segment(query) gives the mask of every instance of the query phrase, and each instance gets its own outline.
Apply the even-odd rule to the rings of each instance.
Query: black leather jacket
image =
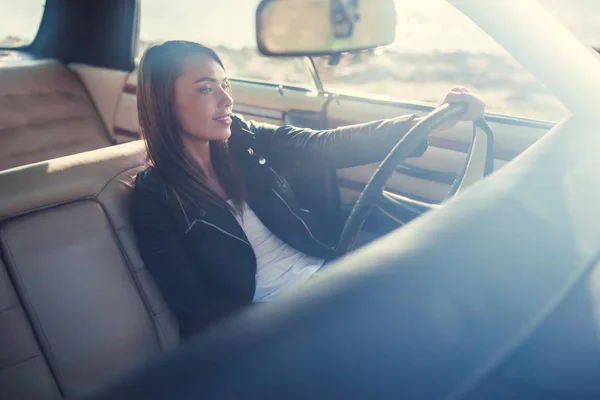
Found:
[[[178,319],[181,337],[188,337],[213,321],[251,303],[255,290],[256,257],[243,230],[233,215],[226,210],[216,211],[196,210],[186,218],[181,210],[166,194],[166,188],[157,171],[151,167],[138,174],[132,196],[132,219],[141,255],[146,267],[157,284],[168,306]],[[270,231],[296,249],[315,257],[334,258],[333,240],[325,234],[327,230],[313,212],[305,209],[280,171],[301,171],[306,168],[317,169],[340,169],[381,161],[402,136],[410,129],[414,115],[409,116],[328,130],[317,131],[286,126],[281,127],[245,121],[235,115],[229,142],[230,151],[239,162],[244,172],[248,204]],[[422,154],[427,146],[426,141],[416,155]]]

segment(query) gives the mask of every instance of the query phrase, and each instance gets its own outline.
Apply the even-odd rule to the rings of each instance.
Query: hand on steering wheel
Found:
[[[447,93],[444,99],[440,104],[439,108],[445,104],[460,103],[464,103],[467,108],[465,112],[457,117],[453,118],[452,117],[440,124],[435,130],[436,131],[450,130],[460,121],[475,121],[480,119],[483,117],[485,109],[485,104],[482,99],[472,94],[463,86],[455,86]]]
[[[364,223],[372,205],[393,216],[395,210],[404,206],[383,190],[387,182],[395,170],[398,164],[411,155],[427,136],[432,132],[451,128],[460,120],[473,120],[473,141],[465,165],[452,185],[451,194],[455,193],[457,188],[460,188],[467,175],[466,171],[473,160],[475,140],[476,126],[480,126],[486,135],[487,141],[493,142],[493,133],[483,118],[485,105],[479,98],[470,94],[463,87],[455,87],[448,94],[441,105],[426,116],[418,119],[416,124],[395,146],[380,165],[367,184],[357,201],[343,229],[337,248],[338,256],[342,256],[352,250],[356,236]],[[484,176],[490,173],[493,168],[493,147],[486,141],[485,164]]]

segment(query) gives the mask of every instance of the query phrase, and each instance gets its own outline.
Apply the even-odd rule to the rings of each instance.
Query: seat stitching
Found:
[[[13,275],[13,279],[17,281],[20,286],[16,286],[15,290],[18,296],[19,292],[29,306],[30,310],[26,310],[32,315],[34,324],[34,330],[36,326],[39,333],[36,337],[43,342],[47,354],[46,358],[51,366],[53,363],[55,367],[50,369],[51,374],[55,375],[55,381],[61,394],[64,395],[62,384],[63,378],[59,368],[55,361],[56,360],[39,318],[30,299],[20,273],[16,265],[14,257],[10,248],[2,232],[0,230],[0,242],[6,250],[5,254],[9,263],[7,263],[7,272]]]
[[[93,98],[93,97],[89,89],[85,84],[81,76],[75,71],[69,68],[67,68],[68,73],[77,81],[95,112],[95,114],[99,119],[102,126],[106,138],[114,145],[119,144],[111,128],[115,127],[108,126],[101,114],[99,109]],[[120,94],[116,106],[118,109],[120,98]],[[114,114],[111,118],[113,119],[113,125],[114,123]],[[116,114],[116,107],[115,112]]]
[[[104,211],[111,226],[124,259],[129,271],[140,294],[146,309],[152,319],[161,349],[164,351],[167,344],[166,336],[156,317],[160,314],[154,312],[149,299],[138,277],[138,270],[134,269],[130,259],[126,252],[122,246],[121,241],[115,228],[112,222],[108,216],[109,214],[101,202],[97,199],[97,201]],[[113,176],[103,187],[95,197],[98,198],[107,187],[118,177],[122,174],[142,167],[143,164],[126,169]]]
[[[69,204],[80,201],[90,200],[94,201],[98,201],[97,197],[101,194],[104,189],[118,176],[124,172],[140,167],[137,167],[129,167],[121,171],[112,177],[99,191],[94,194],[86,195],[79,198],[72,199],[60,201],[40,206],[32,207],[7,217],[1,218],[0,216],[0,222],[7,221],[26,215],[33,212],[37,212],[60,206]]]
[[[169,310],[165,309],[162,310],[153,314],[156,318],[157,317],[161,315],[169,312]]]
[[[132,167],[128,167],[125,169],[120,171],[110,178],[107,182],[94,196],[99,203],[101,201],[97,200],[98,196],[100,196],[105,189],[120,175],[126,172],[139,168],[143,166],[143,164],[139,164],[139,165]]]
[[[29,208],[17,213],[4,218],[0,218],[0,222],[4,222],[19,218],[31,213],[44,211],[53,208],[60,206],[66,205],[81,201],[91,200],[95,200],[95,195],[87,195],[80,198],[73,199],[61,201],[56,202],[40,206]]]
[[[31,97],[55,95],[65,95],[70,96],[77,97],[81,99],[84,99],[89,102],[90,101],[86,94],[82,92],[72,92],[64,90],[59,89],[57,90],[50,90],[46,92],[17,93],[1,93],[0,98],[5,97]]]
[[[111,233],[119,249],[124,262],[127,267],[127,270],[140,296],[145,309],[147,313],[150,317],[155,330],[157,340],[160,349],[164,351],[164,344],[166,344],[166,340],[163,332],[156,319],[147,295],[141,284],[137,273],[133,267],[131,261],[124,248],[106,209],[102,203],[97,199],[95,201],[102,210],[110,228]],[[119,174],[108,182],[111,183]]]
[[[11,364],[5,365],[1,367],[0,366],[0,371],[2,371],[19,366],[28,362],[32,360],[43,356],[40,354],[38,354],[27,358],[23,360],[18,361]]]
[[[49,119],[45,121],[37,122],[27,122],[20,125],[4,127],[0,128],[0,134],[4,134],[3,132],[13,129],[17,129],[25,127],[33,127],[60,122],[71,121],[78,121],[86,119],[93,119],[96,123],[97,121],[92,112],[90,114],[83,116],[66,117],[62,117],[54,119]]]
[[[0,310],[0,314],[13,310],[17,308],[20,308],[20,306],[19,304],[15,304],[3,309]]]
[[[43,154],[58,150],[62,153],[52,157],[58,157],[71,155],[72,153],[63,154],[65,145],[73,147],[78,146],[82,152],[100,149],[100,148],[109,147],[95,144],[92,147],[89,138],[83,137],[79,137],[74,140],[70,140],[65,143],[65,142],[56,141],[47,146],[38,147],[34,149],[28,148],[24,151],[14,152],[8,157],[3,158],[6,160],[12,160],[16,159],[20,160],[24,157],[38,156],[41,152]],[[13,166],[18,167],[23,165],[21,160],[20,163]],[[39,162],[44,160],[42,160],[32,162]],[[47,153],[44,157],[48,157]]]

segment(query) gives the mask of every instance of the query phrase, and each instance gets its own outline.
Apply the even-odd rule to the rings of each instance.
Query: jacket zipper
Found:
[[[323,243],[316,238],[311,231],[303,219],[295,213],[289,205],[280,194],[275,191],[275,189],[272,189],[272,191],[283,203],[288,209],[292,215],[293,215],[302,223],[306,230],[315,242],[330,251],[335,249]]]
[[[235,235],[230,233],[214,224],[205,221],[200,219],[195,219],[185,232],[186,233],[188,233],[192,228],[195,224],[197,222],[199,222],[214,228],[231,237],[236,239],[249,246],[252,248],[251,244]]]

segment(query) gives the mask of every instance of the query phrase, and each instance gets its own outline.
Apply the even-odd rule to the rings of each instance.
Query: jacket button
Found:
[[[264,165],[266,163],[266,159],[262,157],[261,157],[258,162],[259,162],[260,165]]]

